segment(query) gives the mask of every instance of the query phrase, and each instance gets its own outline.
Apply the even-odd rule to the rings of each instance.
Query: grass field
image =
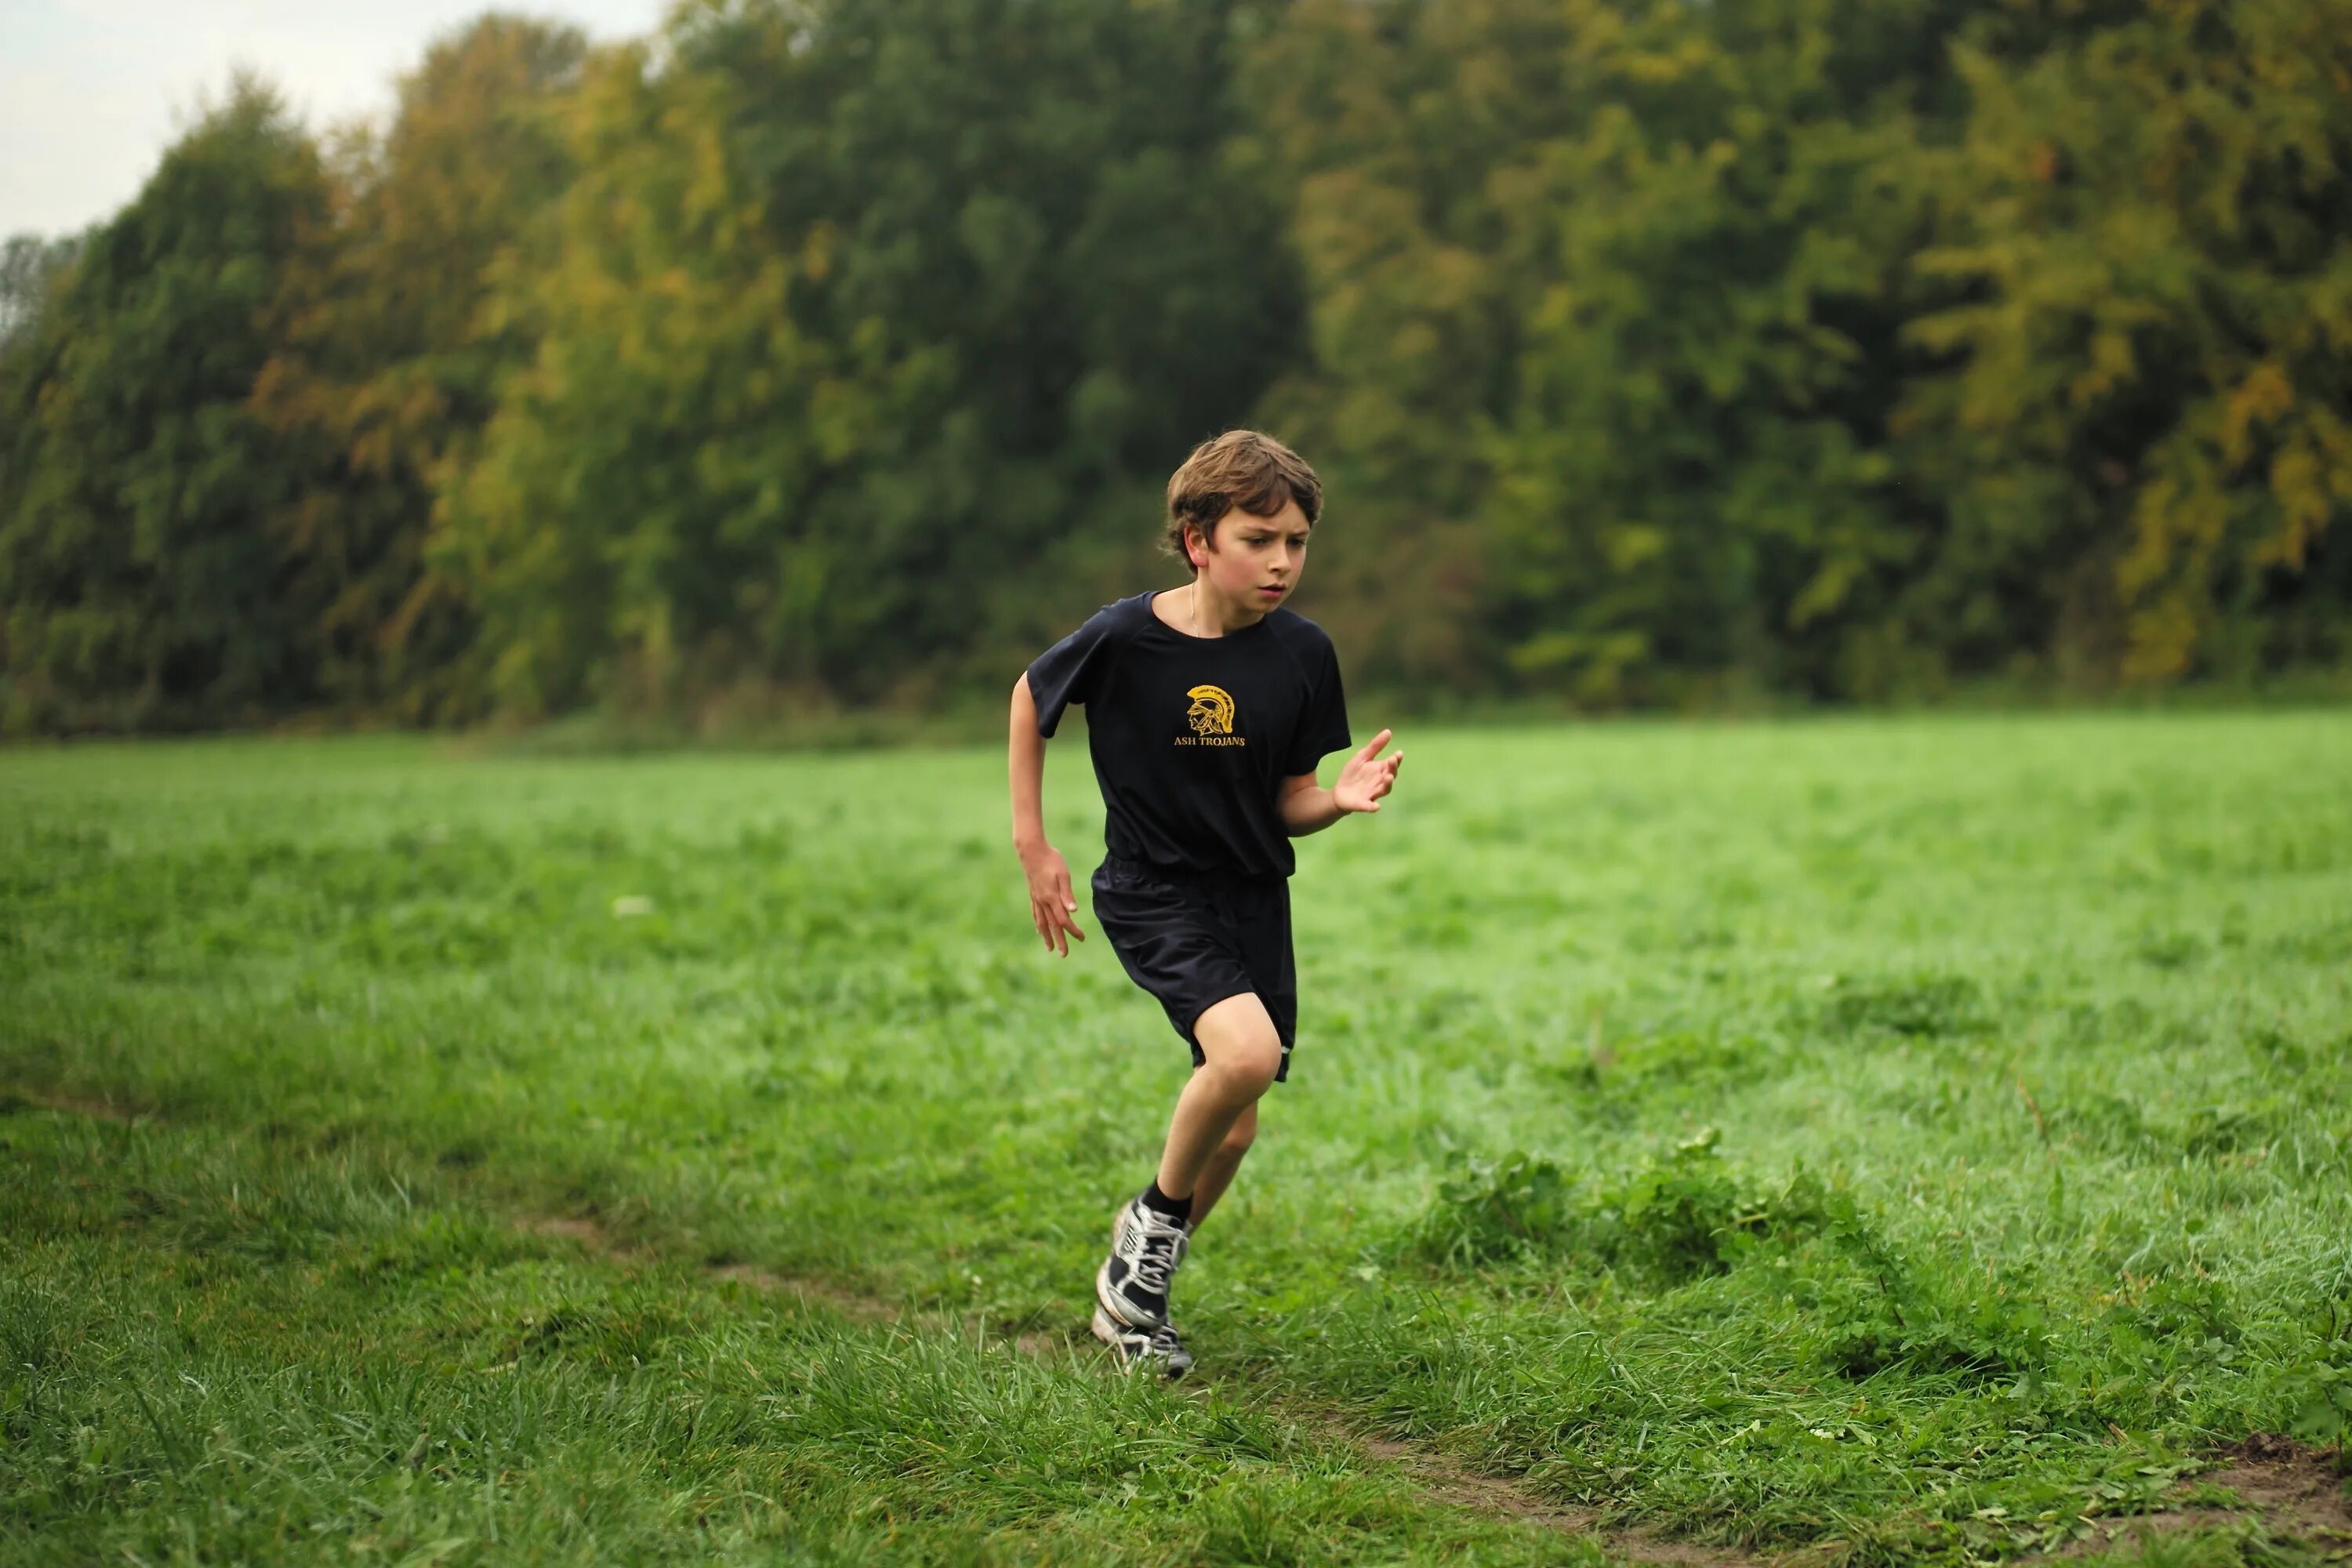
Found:
[[[2333,1446],[2352,1415],[2352,714],[2280,713],[1420,732],[1391,809],[1300,846],[1301,1046],[1232,1200],[1202,1231],[1177,1299],[1202,1371],[1172,1389],[1116,1376],[1084,1339],[1082,1310],[1113,1203],[1146,1179],[1185,1053],[1099,939],[1059,963],[1029,932],[992,752],[562,761],[470,757],[404,740],[104,746],[0,754],[0,1563],[1978,1563],[2067,1550],[2179,1568],[2321,1561],[2352,1544],[2333,1479],[2286,1508],[2229,1457],[2255,1432]],[[1083,878],[1100,845],[1082,745],[1061,745],[1048,784],[1048,821]],[[2271,1479],[2320,1461],[2273,1442]]]

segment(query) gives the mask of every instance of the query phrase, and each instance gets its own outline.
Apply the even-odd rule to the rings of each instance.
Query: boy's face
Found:
[[[1281,511],[1262,517],[1237,508],[1228,511],[1213,525],[1205,544],[1197,531],[1187,531],[1187,549],[1193,564],[1213,589],[1231,601],[1265,612],[1279,606],[1295,589],[1303,572],[1311,526],[1294,499],[1286,499]]]

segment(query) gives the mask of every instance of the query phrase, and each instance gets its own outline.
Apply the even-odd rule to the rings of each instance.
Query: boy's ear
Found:
[[[1187,521],[1184,525],[1184,541],[1188,564],[1196,571],[1206,565],[1204,556],[1213,549],[1207,533],[1198,523]]]

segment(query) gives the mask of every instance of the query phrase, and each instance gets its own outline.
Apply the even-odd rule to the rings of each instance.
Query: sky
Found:
[[[28,231],[52,237],[79,230],[125,205],[203,102],[221,99],[236,66],[252,67],[314,126],[389,112],[394,77],[419,62],[428,40],[492,7],[488,0],[0,0],[0,237]],[[667,7],[664,0],[508,0],[496,7],[567,21],[602,42],[650,33]]]

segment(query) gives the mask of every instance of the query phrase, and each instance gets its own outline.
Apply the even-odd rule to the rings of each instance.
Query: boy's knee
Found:
[[[1255,1100],[1265,1093],[1275,1080],[1282,1061],[1279,1042],[1270,1036],[1264,1040],[1249,1039],[1233,1042],[1212,1059],[1211,1066],[1234,1096]]]
[[[1194,1029],[1207,1066],[1225,1089],[1227,1098],[1255,1101],[1272,1084],[1282,1065],[1281,1040],[1259,997],[1246,994],[1226,999],[1202,1013]]]

